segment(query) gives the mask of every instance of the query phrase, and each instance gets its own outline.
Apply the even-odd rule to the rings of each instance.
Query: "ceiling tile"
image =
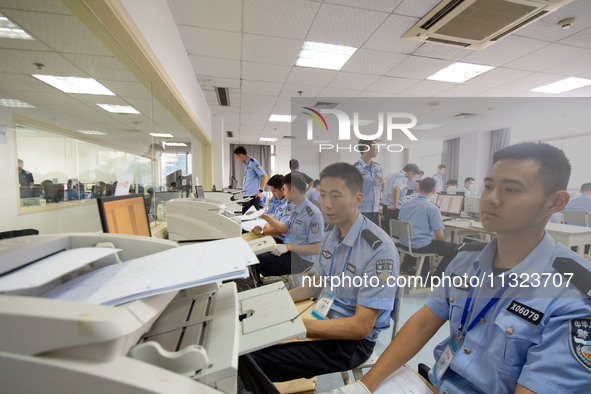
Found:
[[[534,73],[525,76],[519,79],[503,85],[499,85],[498,88],[504,89],[508,89],[522,91],[528,91],[537,87],[552,83],[562,79],[562,77],[554,74],[538,73]]]
[[[516,97],[519,92],[518,90],[506,89],[494,88],[485,91],[481,93],[475,95],[475,97]]]
[[[409,56],[387,73],[388,76],[417,79],[424,79],[432,75],[438,71],[452,64],[452,61],[413,56]]]
[[[242,2],[234,0],[197,1],[193,0],[169,0],[168,3],[170,5],[171,11],[178,25],[183,25],[233,31],[241,31],[242,21]]]
[[[327,70],[314,68],[300,67],[293,67],[285,83],[292,84],[297,84],[317,86],[324,86],[330,82],[338,73],[338,71],[332,70]]]
[[[244,16],[244,25],[243,32],[285,38],[304,39],[320,6],[320,3],[304,0],[274,0],[271,7],[268,0],[249,0],[245,3]]]
[[[533,71],[540,71],[563,62],[591,52],[590,50],[557,44],[552,44],[545,47],[511,62],[506,64],[507,67]]]
[[[463,84],[459,84],[449,89],[445,90],[440,93],[436,94],[436,96],[447,97],[472,97],[489,90],[489,87],[483,86],[474,86]],[[402,93],[404,96],[405,92]]]
[[[179,26],[179,31],[184,42],[189,55],[197,55],[230,59],[235,59],[239,60],[241,57],[241,37],[240,33],[186,26]]]
[[[562,75],[570,77],[576,77],[591,72],[591,54],[587,54],[577,58],[573,60],[566,61],[551,67],[542,70],[546,73],[553,73]]]
[[[468,80],[463,83],[463,85],[485,86],[493,88],[519,79],[531,74],[531,72],[522,70],[503,68],[496,68],[482,74]]]
[[[419,20],[418,18],[396,15],[390,15],[386,20],[372,35],[363,46],[363,48],[373,49],[399,53],[405,54],[409,54],[422,45],[420,42],[401,38],[403,34]]]
[[[456,61],[474,52],[472,50],[464,48],[457,48],[452,46],[436,44],[434,43],[426,42],[421,46],[414,51],[412,55],[418,56],[441,59]]]
[[[339,72],[335,78],[331,80],[327,87],[329,88],[348,89],[354,90],[358,91],[363,90],[376,81],[379,77],[375,75],[354,74],[354,73]]]
[[[421,18],[434,8],[441,0],[424,0],[420,1],[412,0],[404,0],[394,11],[395,15],[396,14]]]
[[[414,85],[420,81],[418,80],[390,77],[385,76],[380,78],[380,79],[368,87],[365,91],[377,92],[381,92],[393,94],[402,92],[404,90]]]
[[[113,56],[102,56],[75,54],[64,53],[62,55],[80,69],[86,71],[88,75],[98,80],[103,79],[114,81],[122,81],[133,82],[138,80],[118,59]]]
[[[420,97],[434,96],[440,93],[457,86],[457,84],[448,82],[435,81],[427,80],[423,80],[406,89],[401,92],[400,96],[422,96]]]
[[[242,78],[252,80],[271,82],[284,82],[289,74],[292,66],[278,65],[248,62],[242,62]]]
[[[460,59],[463,62],[488,65],[497,67],[524,56],[548,45],[548,43],[538,40],[512,35],[480,51],[471,51],[471,53]]]
[[[282,88],[282,84],[278,83],[244,80],[242,80],[242,93],[248,93],[266,95],[278,95]]]
[[[151,93],[139,82],[114,81],[102,80],[101,82],[110,90],[117,95],[125,99],[129,97],[143,97],[141,98],[151,97]]]
[[[250,114],[248,113],[257,114],[265,114],[268,120],[268,118],[272,111],[273,107],[273,105],[251,105],[243,103],[241,105],[241,114]]]
[[[560,41],[558,43],[571,46],[584,48],[591,49],[591,28],[587,28]]]
[[[295,61],[303,45],[303,41],[265,36],[246,34],[243,35],[243,47],[242,60],[260,63],[291,66],[295,64]]]
[[[264,95],[252,94],[242,93],[241,97],[241,101],[243,105],[260,105],[273,106],[276,101],[276,95]]]
[[[189,55],[194,69],[199,75],[206,75],[229,78],[241,78],[240,60],[226,59],[212,57]]]
[[[50,1],[28,0],[2,0],[1,8],[11,9],[31,11],[46,13],[54,13],[61,14],[70,15],[71,13],[67,7],[60,1]]]
[[[361,48],[357,50],[341,70],[342,71],[357,73],[380,75],[384,75],[388,71],[407,57],[407,55]]]
[[[353,7],[371,10],[380,11],[391,13],[403,0],[373,0],[369,1],[365,0],[324,0],[325,3],[328,3]]]
[[[312,41],[357,47],[360,47],[389,15],[385,13],[323,3],[311,27],[306,39]]]
[[[212,90],[216,87],[223,87],[237,89],[241,89],[241,83],[240,79],[224,78],[205,75],[200,75],[199,79],[202,89],[207,90]]]
[[[20,73],[31,74],[58,75],[81,77],[88,77],[88,75],[59,54],[54,52],[26,51],[7,49],[3,49],[1,52],[0,62],[16,70]],[[41,63],[44,65],[41,70],[33,63]]]
[[[322,89],[322,86],[316,86],[300,84],[291,84],[285,83],[280,93],[280,96],[289,97],[315,97],[319,94]],[[299,93],[301,90],[301,94]]]
[[[343,97],[348,98],[357,96],[361,91],[362,90],[354,89],[343,89],[328,87],[326,87],[320,92],[319,97]]]

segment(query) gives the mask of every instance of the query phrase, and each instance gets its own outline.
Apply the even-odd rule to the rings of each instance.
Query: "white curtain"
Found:
[[[492,166],[493,156],[496,152],[509,145],[510,138],[511,132],[511,128],[506,128],[502,129],[495,130],[490,132],[491,141],[490,145],[489,168]]]
[[[444,186],[448,179],[449,180],[453,179],[458,180],[459,166],[460,142],[460,138],[454,138],[456,139],[445,140],[443,143],[442,160],[442,164],[446,165],[446,172],[444,175],[443,180]]]

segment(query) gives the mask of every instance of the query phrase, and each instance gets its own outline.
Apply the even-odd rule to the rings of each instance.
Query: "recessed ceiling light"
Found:
[[[495,68],[491,66],[457,62],[443,69],[426,78],[429,80],[434,80],[439,81],[461,83],[483,73]]]
[[[36,108],[36,107],[32,105],[22,101],[15,99],[0,99],[0,106],[4,107],[15,108]]]
[[[93,78],[68,77],[45,75],[31,75],[34,77],[66,93],[90,94],[95,95],[106,95],[113,96],[116,95]]]
[[[423,123],[425,124],[420,124],[414,127],[413,126],[413,130],[429,130],[443,126],[439,124],[433,124]]]
[[[261,137],[259,139],[260,142],[273,142],[277,141],[277,138]]]
[[[172,142],[168,142],[164,141],[163,144],[165,146],[171,146],[186,147],[187,145],[186,143]]]
[[[174,136],[172,134],[166,133],[149,133],[151,136],[161,138],[173,138]]]
[[[111,113],[120,113],[135,114],[139,114],[139,111],[138,111],[134,108],[130,106],[121,105],[101,104],[97,104],[97,105]]]
[[[33,38],[17,25],[6,17],[0,14],[0,38],[21,39],[29,40],[33,40]]]
[[[296,66],[309,67],[336,70],[340,70],[343,66],[355,52],[357,48],[353,47],[329,44],[309,41],[305,41],[304,44],[296,61]]]
[[[587,79],[571,77],[556,82],[535,88],[530,91],[545,93],[558,94],[583,87],[591,85],[591,80]]]
[[[271,114],[268,120],[270,121],[279,122],[288,122],[286,123],[292,122],[293,119],[291,115],[285,115],[275,114]]]
[[[90,135],[106,135],[108,134],[100,131],[92,130],[76,130],[79,132],[83,134]]]

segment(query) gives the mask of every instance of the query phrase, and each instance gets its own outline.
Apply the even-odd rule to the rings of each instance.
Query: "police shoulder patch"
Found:
[[[289,216],[290,214],[291,216],[292,211],[292,207],[289,205],[285,207],[285,214]]]
[[[320,223],[315,221],[311,223],[310,228],[311,232],[314,234],[318,233],[320,229]]]
[[[591,371],[591,318],[578,318],[569,320],[569,342],[572,354],[587,370]]]
[[[306,206],[305,208],[307,213],[308,213],[309,216],[312,216],[314,213],[313,209],[309,206]]]
[[[386,283],[389,277],[393,276],[394,262],[392,259],[382,259],[374,262],[375,275],[378,277],[381,283]]]
[[[365,230],[362,230],[361,234],[363,238],[370,246],[373,250],[376,250],[383,242],[372,232],[368,229],[363,229]]]

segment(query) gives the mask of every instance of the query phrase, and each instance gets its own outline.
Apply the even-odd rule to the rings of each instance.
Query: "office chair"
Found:
[[[412,227],[411,223],[393,219],[390,219],[390,237],[398,239],[404,238],[408,240],[408,248],[398,242],[395,243],[400,254],[400,261],[402,262],[406,253],[417,260],[415,275],[417,277],[421,275],[423,265],[426,257],[432,258],[431,261],[438,256],[436,253],[417,253],[412,251],[412,244],[411,242],[413,237],[412,232]],[[417,289],[417,282],[416,280],[408,292],[410,294],[417,293],[425,289]]]
[[[393,339],[396,334],[398,330],[398,324],[403,293],[400,288],[396,289],[394,304],[393,309],[390,316],[392,321],[391,328],[392,326],[392,332],[391,339]],[[357,367],[350,370],[353,374],[354,380],[360,380],[363,375],[363,368],[371,368],[377,361],[379,357],[375,352],[372,352],[371,356],[363,363]],[[345,385],[348,385],[351,381],[349,373],[349,370],[345,371],[341,371],[341,375]]]
[[[563,213],[563,222],[567,224],[575,224],[584,226],[589,227],[590,223],[590,216],[588,212],[582,211],[565,210]]]

